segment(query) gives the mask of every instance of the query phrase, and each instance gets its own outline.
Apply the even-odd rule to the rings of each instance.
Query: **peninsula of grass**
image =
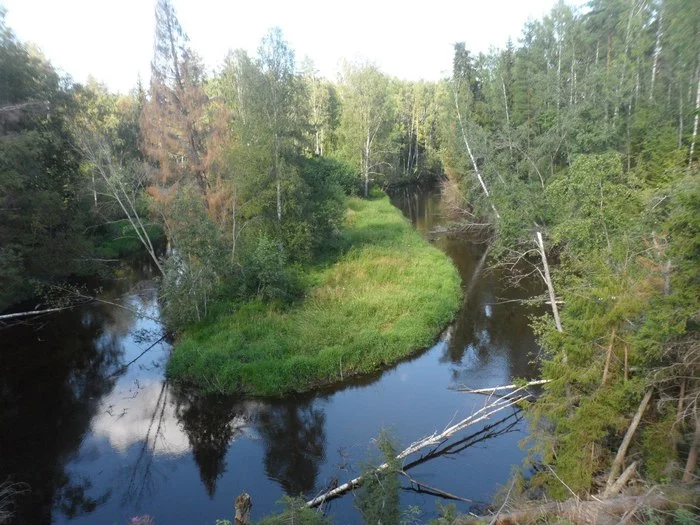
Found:
[[[349,199],[343,233],[349,241],[350,249],[329,266],[308,269],[308,282],[315,283],[307,290],[305,298],[292,306],[282,307],[256,300],[245,304],[208,322],[188,327],[177,342],[167,369],[168,375],[175,382],[193,385],[203,390],[264,396],[276,396],[291,392],[299,392],[340,381],[354,375],[370,373],[392,364],[433,343],[437,335],[453,317],[461,303],[461,287],[458,272],[446,255],[423,239],[396,208],[385,198],[371,200]]]

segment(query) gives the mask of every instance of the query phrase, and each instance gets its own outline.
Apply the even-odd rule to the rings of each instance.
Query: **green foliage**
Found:
[[[330,525],[331,521],[321,513],[314,509],[308,508],[305,501],[300,498],[293,498],[285,496],[277,503],[282,505],[286,508],[281,512],[272,516],[268,516],[256,523],[259,525],[286,525],[290,524],[309,525]]]
[[[280,395],[286,392],[305,390],[357,374],[375,371],[431,344],[436,334],[450,319],[459,306],[460,287],[458,274],[445,254],[427,244],[385,197],[371,201],[349,198],[343,234],[351,248],[332,265],[325,264],[307,268],[304,281],[311,284],[301,301],[290,306],[252,301],[236,307],[228,305],[218,317],[186,329],[178,342],[168,367],[168,375],[175,381],[197,384],[201,389],[231,392],[243,391],[263,395]]]
[[[611,249],[612,238],[628,228],[630,219],[640,211],[637,196],[633,191],[630,182],[623,174],[621,161],[617,154],[609,153],[601,155],[582,155],[577,157],[567,172],[563,173],[548,185],[546,195],[553,213],[554,226],[552,232],[555,242],[566,242],[572,252],[578,255],[605,248]]]
[[[397,452],[386,431],[382,431],[376,443],[382,455],[382,461],[387,463],[388,467],[378,471],[376,464],[367,464],[363,470],[363,483],[356,495],[355,504],[361,515],[365,524],[370,525],[399,525],[402,515],[400,508],[399,494],[400,486],[398,478],[398,472],[400,465],[396,458]]]
[[[261,234],[256,240],[256,246],[245,249],[242,261],[244,269],[242,284],[244,296],[251,296],[266,300],[276,299],[285,300],[291,299],[295,294],[296,283],[293,268],[288,266],[285,251],[276,242]]]
[[[453,503],[443,504],[439,501],[436,503],[437,507],[439,516],[437,519],[429,521],[431,525],[451,525],[457,517],[457,506]]]
[[[190,322],[203,320],[207,315],[209,306],[222,292],[221,283],[233,272],[218,230],[209,218],[195,189],[181,191],[170,204],[169,211],[171,218],[168,224],[168,232],[176,247],[165,263],[160,295],[163,301],[163,317],[171,328],[178,328]]]
[[[0,311],[34,294],[34,283],[48,283],[87,271],[87,266],[80,263],[91,250],[90,242],[83,233],[89,222],[88,207],[81,197],[77,154],[71,144],[68,123],[74,117],[76,109],[70,90],[64,87],[49,62],[35,50],[31,50],[17,40],[4,23],[4,12],[0,12],[0,145],[0,281]]]

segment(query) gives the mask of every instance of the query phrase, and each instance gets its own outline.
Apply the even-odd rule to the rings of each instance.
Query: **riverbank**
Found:
[[[307,268],[306,282],[311,283],[302,302],[287,307],[258,301],[248,302],[230,313],[186,329],[175,346],[167,371],[172,381],[194,385],[204,390],[270,396],[303,391],[381,369],[431,344],[442,328],[451,320],[461,304],[460,276],[448,256],[425,241],[385,197],[373,200],[349,199],[343,233],[351,248],[331,266]]]

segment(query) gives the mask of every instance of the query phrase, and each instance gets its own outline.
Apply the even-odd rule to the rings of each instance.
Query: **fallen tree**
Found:
[[[430,446],[439,446],[447,439],[461,431],[473,425],[486,420],[494,414],[508,408],[515,406],[520,402],[528,398],[531,394],[524,394],[518,397],[511,397],[522,389],[518,389],[507,397],[501,397],[487,404],[464,419],[453,425],[447,427],[441,432],[436,432],[424,438],[413,443],[397,455],[395,459],[400,461]],[[365,476],[359,476],[347,482],[321,494],[307,502],[307,507],[315,507],[329,500],[337,497],[361,485]],[[379,473],[389,468],[389,463],[383,463],[369,473]]]
[[[549,383],[552,380],[546,379],[540,380],[533,380],[521,386],[514,384],[505,385],[487,388],[473,389],[464,387],[456,388],[454,390],[467,393],[474,393],[490,395],[494,394],[497,392],[505,390],[520,390],[532,386],[537,386]]]

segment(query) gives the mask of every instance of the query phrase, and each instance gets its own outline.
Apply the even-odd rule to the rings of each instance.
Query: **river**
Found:
[[[146,262],[122,270],[115,279],[101,283],[100,299],[106,302],[90,304],[0,330],[0,429],[0,479],[27,483],[29,490],[17,498],[16,524],[123,524],[136,515],[151,515],[157,525],[214,525],[216,519],[232,519],[233,499],[244,490],[252,496],[254,520],[276,509],[275,503],[283,494],[314,496],[335,479],[341,482],[356,476],[369,456],[376,455],[374,440],[384,428],[400,448],[466,416],[484,404],[484,396],[455,392],[457,386],[484,387],[507,383],[514,377],[532,377],[536,371],[531,363],[538,348],[528,324],[529,309],[512,300],[530,295],[530,291],[506,287],[506,276],[484,268],[484,246],[461,237],[440,235],[432,241],[453,259],[464,281],[464,305],[443,339],[419,355],[377,375],[354,380],[314,393],[272,402],[252,399],[203,398],[174,391],[164,380],[164,368],[171,346],[163,338],[152,271]],[[527,435],[527,424],[511,411],[510,418],[487,433],[478,434],[444,454],[410,469],[413,479],[479,503],[487,503],[526,454],[517,444]],[[424,236],[443,222],[438,191],[403,188],[391,198]],[[413,490],[405,479],[401,507],[421,506],[421,522],[435,516],[438,497]],[[361,523],[351,494],[330,503],[326,509],[336,523]],[[459,510],[469,511],[469,503],[457,502]]]

